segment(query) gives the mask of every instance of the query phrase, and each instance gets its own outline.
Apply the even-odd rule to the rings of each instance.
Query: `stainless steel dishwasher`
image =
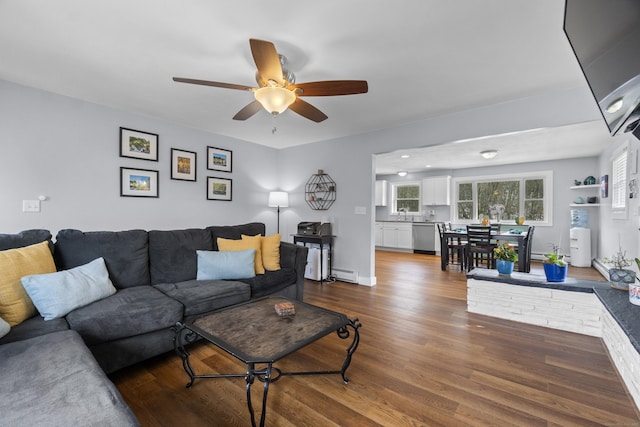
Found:
[[[412,225],[414,248],[414,253],[430,254],[434,255],[436,254],[435,223],[413,223]]]

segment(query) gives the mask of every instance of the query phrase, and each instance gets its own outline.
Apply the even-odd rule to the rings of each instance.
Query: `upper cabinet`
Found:
[[[451,205],[450,198],[451,176],[438,176],[434,177],[429,177],[422,180],[422,205]]]
[[[375,183],[375,206],[387,206],[388,182],[385,180],[377,180]]]

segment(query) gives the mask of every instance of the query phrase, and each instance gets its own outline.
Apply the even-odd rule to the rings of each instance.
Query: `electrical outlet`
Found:
[[[28,213],[37,213],[41,211],[40,202],[40,200],[23,200],[23,212]]]

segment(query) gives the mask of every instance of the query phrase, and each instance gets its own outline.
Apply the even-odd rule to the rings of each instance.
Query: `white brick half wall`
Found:
[[[467,282],[467,303],[469,312],[481,314],[495,317],[598,337],[602,337],[602,305],[595,294],[518,285],[480,280],[469,278]]]

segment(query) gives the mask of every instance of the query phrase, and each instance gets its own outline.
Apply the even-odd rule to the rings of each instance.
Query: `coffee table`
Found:
[[[178,322],[174,328],[174,349],[182,360],[183,366],[190,379],[186,386],[191,388],[196,378],[224,378],[243,377],[246,382],[247,403],[252,426],[257,425],[251,400],[251,386],[256,378],[263,383],[262,408],[259,426],[264,426],[265,421],[267,396],[270,384],[278,380],[282,376],[332,374],[340,374],[344,382],[348,383],[346,371],[350,364],[352,356],[358,347],[360,322],[357,318],[352,320],[344,314],[333,311],[295,300],[289,300],[279,297],[267,297],[217,311],[198,318],[192,322]],[[273,366],[276,361],[332,333],[336,332],[339,338],[346,339],[352,336],[352,340],[346,350],[346,357],[340,370],[284,372]],[[230,354],[247,365],[247,372],[236,374],[196,374],[189,360],[190,353],[184,346],[201,338]],[[294,304],[295,315],[282,317],[275,312],[274,304],[288,300]]]

